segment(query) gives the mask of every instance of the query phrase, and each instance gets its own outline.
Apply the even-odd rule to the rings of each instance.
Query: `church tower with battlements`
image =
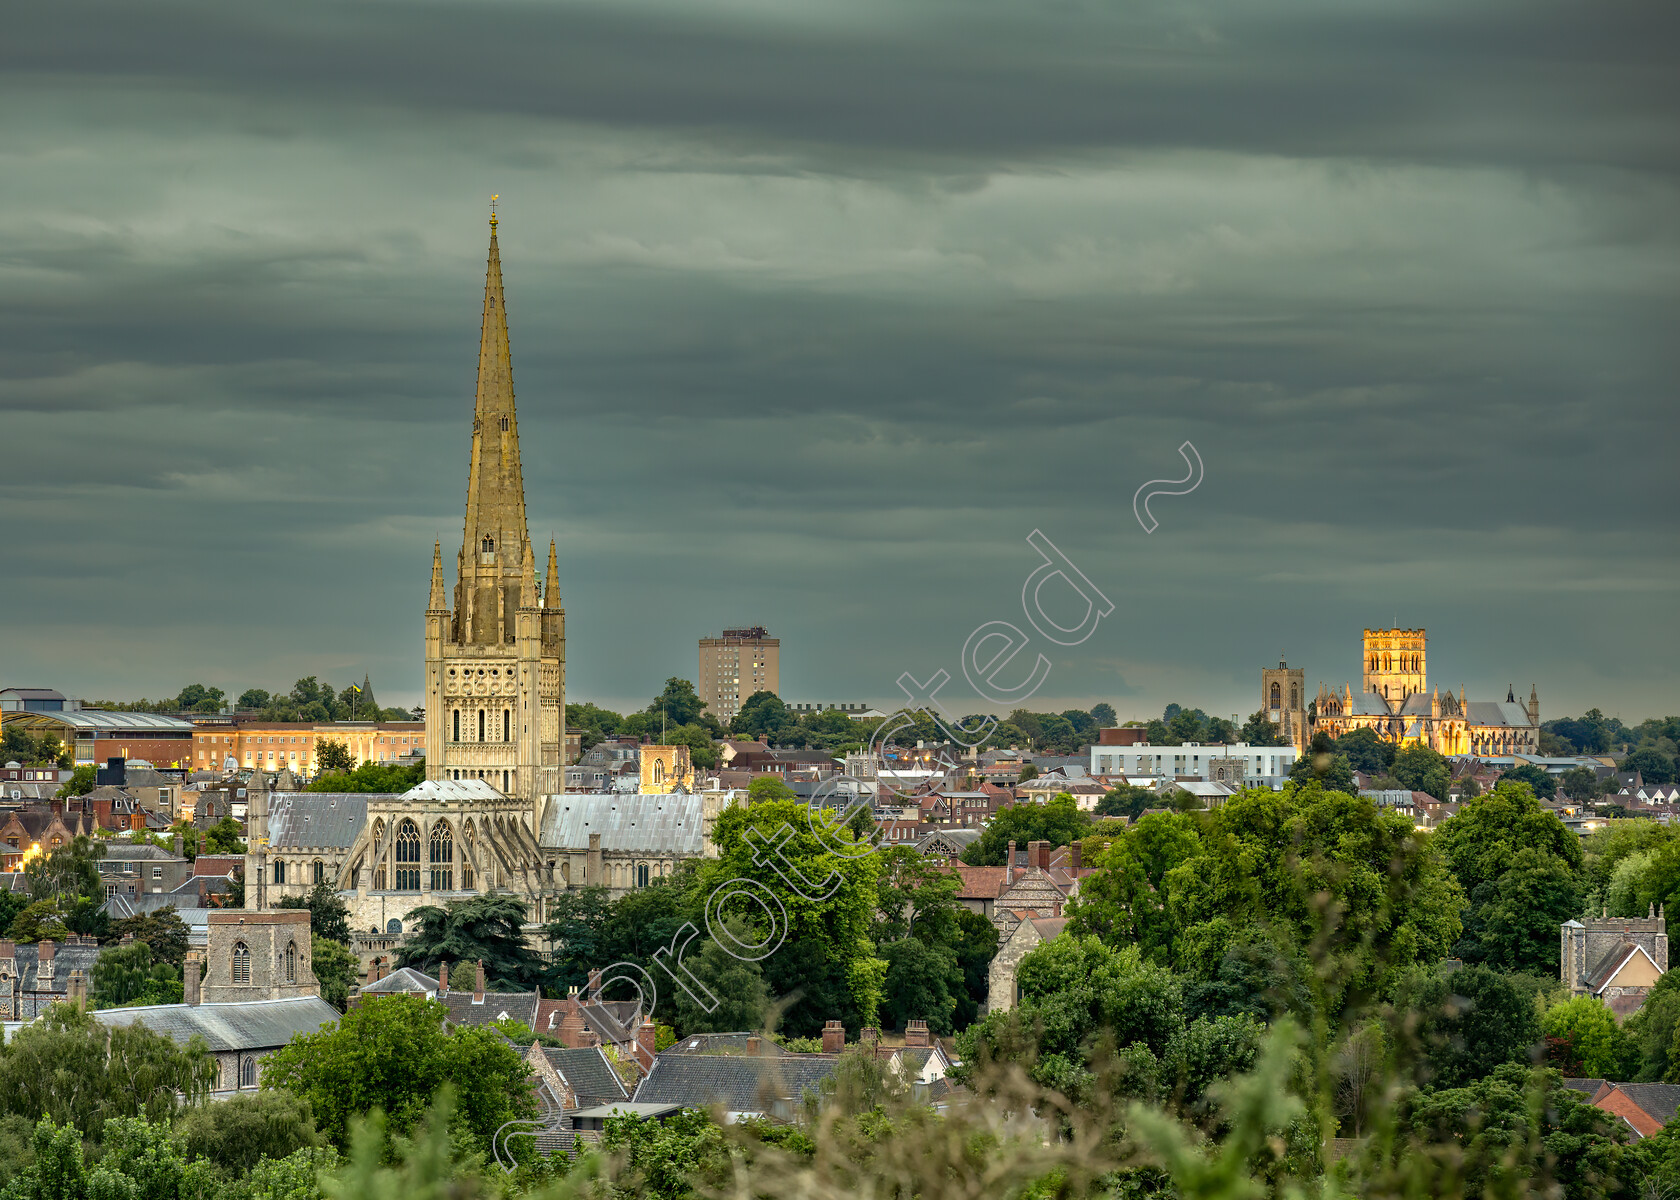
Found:
[[[545,579],[539,587],[536,557],[527,524],[497,223],[493,212],[487,264],[463,538],[457,557],[453,595],[446,591],[441,543],[435,545],[426,623],[426,761],[429,780],[484,780],[506,796],[529,806],[533,828],[539,822],[541,797],[563,792],[565,634],[555,544],[549,543]]]

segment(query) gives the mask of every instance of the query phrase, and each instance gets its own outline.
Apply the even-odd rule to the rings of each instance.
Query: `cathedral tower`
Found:
[[[1363,656],[1362,690],[1379,695],[1396,703],[1404,702],[1411,695],[1427,691],[1427,638],[1425,629],[1364,629],[1362,646]]]
[[[561,748],[564,743],[564,612],[560,605],[556,548],[550,541],[545,586],[538,588],[535,555],[527,525],[496,216],[492,213],[464,527],[452,599],[445,590],[441,544],[435,545],[426,623],[427,700],[426,707],[427,773],[429,779],[481,779],[529,806],[534,825],[541,796],[562,791]]]

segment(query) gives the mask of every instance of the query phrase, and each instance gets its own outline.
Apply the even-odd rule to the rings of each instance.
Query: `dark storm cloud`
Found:
[[[0,675],[94,694],[163,693],[195,678],[234,689],[372,674],[382,696],[416,693],[419,617],[433,537],[459,538],[488,192],[504,193],[503,247],[533,537],[559,536],[577,696],[642,704],[667,675],[692,673],[696,635],[758,619],[783,634],[789,698],[889,700],[899,671],[951,670],[969,628],[1018,615],[1032,529],[1049,533],[1119,606],[1091,644],[1061,653],[1043,700],[1252,709],[1253,670],[1282,647],[1316,679],[1345,679],[1360,624],[1427,624],[1441,684],[1540,683],[1546,708],[1672,709],[1676,352],[1675,12],[1663,6],[1255,4],[1199,14],[1179,6],[773,5],[732,8],[534,5],[86,5],[8,9],[0,54],[0,499],[7,505]],[[1209,465],[1198,492],[1157,502],[1160,530],[1144,535],[1130,509],[1139,482],[1176,475],[1187,437]]]
[[[1680,12],[1659,2],[1420,4],[1393,10],[1343,3],[1253,4],[1221,16],[1168,5],[1107,6],[906,5],[818,22],[754,15],[711,16],[631,5],[127,4],[13,5],[0,57],[6,70],[284,94],[611,123],[746,131],[761,136],[946,155],[1025,156],[1071,147],[1200,147],[1308,155],[1390,156],[1545,164],[1590,163],[1672,170],[1677,150],[1670,116],[1680,91],[1671,59]]]

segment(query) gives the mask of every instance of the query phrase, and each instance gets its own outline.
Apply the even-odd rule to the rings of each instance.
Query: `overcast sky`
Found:
[[[757,622],[781,637],[784,698],[887,703],[900,673],[950,672],[953,708],[981,709],[958,664],[972,628],[1021,616],[1035,528],[1063,550],[1116,607],[1081,646],[1033,645],[1053,663],[1034,709],[1112,701],[1123,717],[1155,715],[1167,701],[1246,716],[1280,650],[1316,684],[1358,680],[1360,628],[1396,622],[1430,631],[1430,681],[1488,699],[1538,684],[1545,718],[1599,706],[1628,720],[1680,710],[1676,367],[1680,367],[1680,11],[1675,5],[1254,0],[1227,3],[745,0],[601,3],[3,3],[0,55],[0,685],[52,686],[86,698],[173,694],[185,683],[281,689],[308,673],[341,685],[370,673],[384,703],[418,700],[431,541],[460,541],[490,195],[497,193],[532,537],[557,536],[568,625],[568,699],[640,707],[670,675],[694,677],[698,636]],[[1153,501],[1153,534],[1132,515],[1140,483],[1183,477],[1186,439],[1206,464],[1198,490]]]

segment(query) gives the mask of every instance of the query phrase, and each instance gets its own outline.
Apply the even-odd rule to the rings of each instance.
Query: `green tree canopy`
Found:
[[[1083,837],[1093,823],[1090,815],[1080,811],[1074,798],[1069,793],[1060,793],[1043,802],[1023,801],[999,810],[985,826],[979,839],[963,850],[962,861],[970,865],[1004,865],[1009,841],[1014,841],[1021,850],[1029,841],[1049,841],[1052,847],[1066,846]]]
[[[245,1176],[263,1159],[281,1160],[300,1150],[324,1145],[307,1102],[287,1090],[275,1090],[244,1094],[183,1112],[175,1127],[189,1159],[205,1158],[232,1175]]]
[[[286,909],[306,909],[310,912],[311,938],[324,938],[347,945],[352,940],[349,925],[349,909],[332,885],[323,881],[314,885],[304,896],[290,896],[279,899],[275,907]]]
[[[1539,804],[1528,785],[1501,780],[1491,792],[1462,802],[1458,814],[1442,823],[1433,837],[1443,857],[1467,897],[1463,941],[1456,951],[1462,958],[1510,970],[1556,970],[1558,926],[1578,913],[1582,895],[1583,853],[1579,838]]]
[[[1609,1008],[1596,996],[1580,995],[1548,1008],[1541,1018],[1541,1030],[1550,1045],[1553,1059],[1563,1065],[1566,1074],[1622,1080],[1630,1078],[1641,1066],[1639,1049],[1633,1038],[1618,1023]]]
[[[347,744],[341,741],[327,739],[317,743],[315,750],[315,762],[319,771],[346,774],[354,770],[357,764]]]
[[[425,765],[423,760],[412,765],[382,764],[367,761],[348,773],[321,773],[310,783],[307,790],[314,792],[341,793],[403,793],[425,780]]]
[[[180,1096],[190,1105],[206,1097],[215,1071],[202,1040],[195,1037],[185,1047],[138,1024],[108,1027],[68,1004],[55,1004],[38,1020],[17,1030],[0,1055],[0,1111],[18,1114],[32,1121],[48,1118],[59,1124],[72,1124],[85,1135],[97,1135],[107,1118],[144,1115],[158,1120],[175,1110]]]
[[[155,961],[151,948],[146,942],[137,940],[127,945],[110,946],[102,950],[91,971],[90,998],[95,1008],[113,1008],[131,1005],[180,1003],[184,995],[181,972],[167,963]]]
[[[1557,779],[1533,764],[1523,763],[1502,773],[1499,781],[1503,783],[1527,785],[1534,795],[1543,799],[1551,799],[1556,793]]]
[[[1325,937],[1319,953],[1337,969],[1322,978],[1323,1003],[1335,1015],[1352,999],[1384,992],[1413,964],[1438,960],[1458,938],[1463,897],[1430,843],[1402,816],[1380,811],[1367,799],[1291,783],[1281,793],[1262,788],[1243,791],[1212,812],[1148,816],[1118,836],[1069,908],[1071,932],[1098,935],[1113,945],[1136,944],[1144,957],[1199,981],[1214,979],[1234,947],[1273,942],[1288,959]],[[1322,914],[1326,903],[1337,916],[1327,931]]]
[[[694,684],[687,680],[672,676],[667,681],[661,694],[653,699],[646,711],[655,718],[662,716],[670,728],[691,725],[698,722],[706,705],[698,696]]]
[[[1165,807],[1163,798],[1150,787],[1128,784],[1122,784],[1108,791],[1098,802],[1095,808],[1096,816],[1113,817],[1123,816],[1135,820],[1141,817],[1146,809]]]
[[[411,1134],[442,1086],[452,1082],[458,1094],[457,1116],[476,1147],[488,1156],[493,1135],[506,1121],[533,1115],[536,1107],[526,1066],[519,1051],[496,1029],[446,1026],[447,1007],[414,993],[380,997],[348,1011],[341,1020],[314,1033],[298,1035],[266,1060],[262,1081],[263,1090],[286,1089],[308,1103],[323,1134],[341,1149],[348,1145],[351,1120],[376,1108],[383,1110],[391,1133]]]
[[[539,984],[545,968],[541,958],[526,945],[523,930],[527,911],[524,902],[508,893],[493,893],[450,902],[445,906],[421,906],[406,915],[418,925],[398,949],[397,966],[412,966],[434,975],[439,963],[463,964],[483,962],[491,990],[534,990]]]
[[[125,936],[131,935],[136,941],[146,943],[155,959],[178,969],[182,965],[188,946],[188,929],[172,904],[162,908],[128,917],[113,923],[109,935],[111,941],[118,942]]]
[[[1376,776],[1389,774],[1399,749],[1393,742],[1382,739],[1375,731],[1367,727],[1361,727],[1350,731],[1335,741],[1335,751],[1347,758],[1352,769]]]
[[[1442,754],[1421,743],[1411,743],[1396,753],[1390,772],[1406,789],[1425,792],[1439,800],[1446,800],[1452,777],[1450,763]]]
[[[1422,1081],[1441,1087],[1467,1086],[1507,1061],[1527,1065],[1541,1035],[1531,996],[1506,975],[1476,964],[1453,970],[1438,965],[1417,967],[1404,976],[1394,992],[1393,1005],[1401,1035],[1414,1042],[1423,1067]]]
[[[774,744],[782,741],[785,735],[796,728],[798,723],[791,709],[773,692],[761,690],[750,695],[730,723],[730,733]]]

